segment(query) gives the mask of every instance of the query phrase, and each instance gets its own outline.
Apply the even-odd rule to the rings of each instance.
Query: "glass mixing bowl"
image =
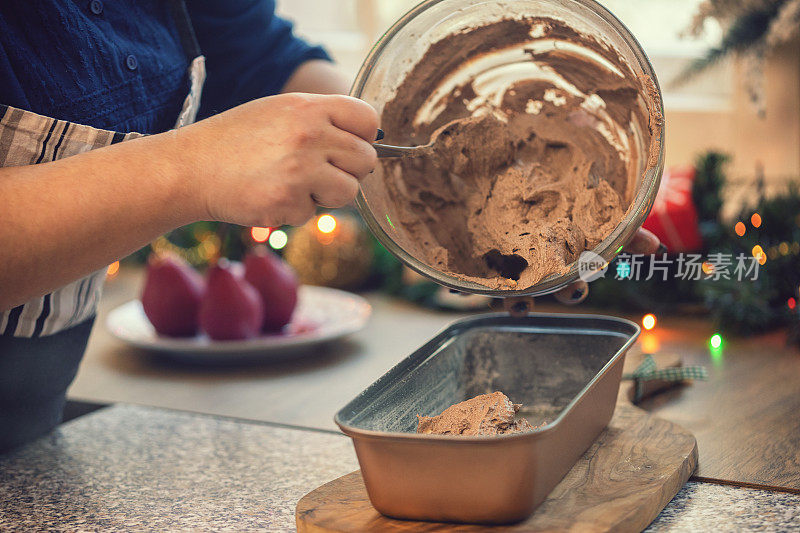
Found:
[[[392,99],[399,85],[410,70],[423,56],[431,44],[451,34],[506,18],[547,17],[562,20],[573,28],[610,45],[619,53],[637,76],[644,75],[652,79],[657,96],[654,100],[663,116],[660,89],[651,65],[640,45],[629,31],[613,14],[593,0],[426,0],[413,9],[395,23],[380,39],[368,55],[355,80],[351,95],[365,100],[382,113],[384,104]],[[369,229],[388,250],[414,270],[443,285],[460,291],[498,297],[533,296],[554,292],[579,279],[578,261],[572,264],[567,272],[550,276],[525,289],[494,289],[455,277],[429,265],[408,250],[418,249],[400,225],[394,226],[390,215],[392,206],[383,183],[383,174],[380,166],[363,181],[356,203]],[[659,146],[657,156],[648,163],[647,150],[640,151],[637,182],[630,197],[631,207],[620,224],[592,251],[610,262],[633,237],[649,212],[658,188],[663,168],[664,120],[654,126],[653,135]]]

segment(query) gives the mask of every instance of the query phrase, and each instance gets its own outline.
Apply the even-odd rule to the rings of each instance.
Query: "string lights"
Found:
[[[766,255],[763,249],[760,245],[756,245],[751,249],[752,256],[756,258],[761,265],[765,264],[767,259]]]
[[[317,221],[317,227],[319,231],[325,234],[333,233],[336,228],[337,223],[335,218],[331,215],[325,214],[319,217]]]
[[[708,344],[711,357],[712,361],[716,364],[718,364],[722,362],[723,351],[724,347],[723,337],[718,333],[714,333],[709,339]]]
[[[753,257],[758,259],[760,264],[764,265],[768,258],[772,260],[776,259],[780,256],[796,255],[800,254],[800,242],[795,241],[793,242],[783,241],[764,250],[760,244],[753,247],[752,252]],[[746,232],[746,226],[742,221],[738,221],[734,226],[734,231],[738,237],[743,237]],[[759,213],[753,213],[750,220],[753,227],[758,229],[762,224],[762,218]],[[711,272],[706,272],[706,266],[704,263],[703,270],[707,275]],[[798,226],[800,226],[800,215],[798,215]]]
[[[118,273],[120,268],[120,263],[119,261],[115,261],[115,262],[109,265],[107,269],[107,278],[110,279],[114,278]]]
[[[254,241],[260,243],[266,242],[268,239],[272,230],[271,228],[267,227],[251,227],[251,236]]]
[[[159,255],[166,254],[174,254],[182,258],[191,264],[197,266],[205,264],[218,258],[220,252],[221,242],[219,237],[215,232],[207,231],[195,235],[199,242],[193,246],[186,248],[176,245],[171,242],[164,236],[158,237],[151,245],[154,252]]]
[[[718,333],[716,333],[710,337],[709,342],[709,346],[713,349],[718,349],[722,347],[723,341],[722,336]]]
[[[275,230],[269,235],[268,242],[271,247],[276,250],[279,250],[285,247],[288,242],[288,235],[282,230]]]

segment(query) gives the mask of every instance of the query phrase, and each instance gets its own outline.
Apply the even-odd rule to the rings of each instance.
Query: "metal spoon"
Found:
[[[401,146],[397,146],[382,144],[375,142],[373,145],[379,158],[414,157],[429,155],[432,151],[436,139],[433,139],[429,144],[411,147]],[[384,132],[379,128],[376,141],[380,141],[384,136]]]

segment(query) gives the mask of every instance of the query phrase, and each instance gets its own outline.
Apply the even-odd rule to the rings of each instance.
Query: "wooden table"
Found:
[[[658,328],[659,351],[666,356],[678,353],[685,365],[704,365],[709,371],[709,380],[669,391],[645,400],[639,406],[692,431],[697,438],[700,460],[696,478],[790,491],[800,494],[800,351],[787,347],[785,333],[775,333],[749,338],[727,338],[723,349],[714,357],[706,346],[712,329],[706,320],[677,320],[662,320],[663,326]]]
[[[99,402],[126,402],[335,431],[332,416],[341,406],[448,323],[464,315],[431,311],[378,294],[366,295],[375,310],[369,326],[346,341],[302,359],[247,367],[209,368],[178,365],[143,353],[114,340],[101,325],[106,311],[138,295],[142,273],[123,269],[119,276],[108,284],[84,362],[69,393],[71,398]],[[713,332],[710,324],[701,318],[662,318],[646,344],[658,344],[658,354],[680,354],[685,364],[703,364],[709,371],[709,380],[668,392],[644,402],[641,406],[692,431],[698,440],[700,464],[697,476],[703,479],[765,487],[800,493],[800,352],[785,346],[785,334],[728,340],[720,356],[712,357],[706,343]],[[562,307],[546,310],[592,312],[589,308],[570,309]],[[641,343],[631,351],[630,364],[634,364]]]

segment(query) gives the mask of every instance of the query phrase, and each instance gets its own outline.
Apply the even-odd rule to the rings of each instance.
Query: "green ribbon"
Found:
[[[673,382],[678,382],[691,379],[704,380],[708,378],[707,370],[701,366],[677,367],[671,367],[658,369],[655,360],[651,354],[647,354],[642,362],[633,372],[629,373],[623,374],[623,379],[629,379],[634,380],[635,385],[634,396],[634,404],[642,399],[644,392],[644,382],[654,380],[659,380]]]

